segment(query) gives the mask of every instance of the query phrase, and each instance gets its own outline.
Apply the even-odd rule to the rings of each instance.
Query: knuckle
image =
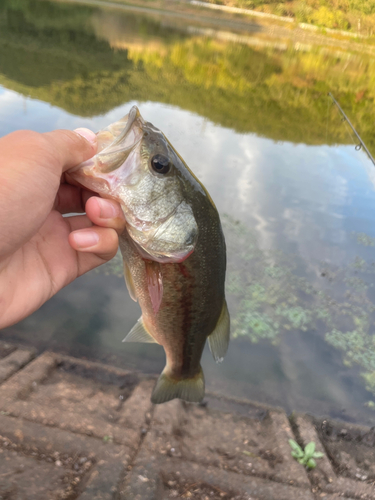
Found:
[[[73,147],[81,146],[86,144],[86,141],[81,137],[77,134],[69,130],[64,129],[60,129],[55,131],[56,133],[60,134],[61,138],[67,143],[68,147],[69,145]]]

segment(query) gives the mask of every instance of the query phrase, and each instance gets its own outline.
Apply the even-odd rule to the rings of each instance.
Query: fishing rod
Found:
[[[332,100],[335,105],[336,105],[343,117],[343,118],[348,124],[356,136],[359,142],[355,147],[355,148],[358,152],[361,148],[363,148],[367,155],[374,165],[375,167],[375,161],[365,144],[357,132],[347,116],[343,110],[340,105],[331,93],[329,91],[328,95]]]

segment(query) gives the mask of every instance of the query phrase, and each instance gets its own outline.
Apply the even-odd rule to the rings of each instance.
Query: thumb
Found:
[[[96,153],[97,147],[97,143],[96,134],[90,130],[85,128],[79,128],[74,131],[64,130],[57,130],[43,134],[48,141],[50,146],[53,150],[58,164],[63,172],[90,158]]]

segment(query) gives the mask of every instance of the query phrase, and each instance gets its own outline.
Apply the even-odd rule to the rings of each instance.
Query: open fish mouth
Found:
[[[123,147],[123,142],[128,139],[128,135],[135,121],[138,119],[142,122],[145,122],[141,116],[137,106],[133,106],[127,116],[128,116],[124,129],[120,133],[115,139],[110,146],[112,148],[118,146]],[[117,129],[116,124],[119,122],[115,122],[115,123],[109,126],[108,128],[113,130],[113,135],[116,136]]]
[[[97,153],[94,157],[82,163],[69,171],[73,178],[81,184],[95,191],[98,186],[98,191],[105,195],[113,192],[117,184],[126,181],[127,169],[123,169],[121,173],[116,171],[122,168],[130,155],[134,154],[143,137],[146,124],[139,111],[137,106],[133,106],[127,115],[96,133],[98,146]],[[106,186],[105,193],[103,193],[103,186]],[[135,162],[128,162],[131,165]]]

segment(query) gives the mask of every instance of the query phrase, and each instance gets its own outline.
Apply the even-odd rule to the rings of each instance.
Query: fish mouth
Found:
[[[129,172],[127,172],[128,168],[125,164],[130,155],[134,154],[144,135],[144,130],[147,124],[142,117],[137,106],[133,106],[130,110],[128,114],[118,121],[101,130],[96,134],[97,138],[97,154],[92,158],[69,170],[68,174],[73,180],[86,187],[105,195],[109,195],[113,193],[114,189],[120,182],[124,182]]]
[[[126,123],[125,127],[123,130],[117,137],[110,146],[110,148],[115,147],[123,142],[131,129],[135,120],[139,118],[142,122],[144,122],[143,118],[141,116],[138,108],[134,105],[130,110],[128,114],[128,119]]]
[[[133,106],[126,117],[118,122],[116,122],[97,134],[98,146],[99,151],[95,157],[96,165],[96,174],[100,173],[105,174],[115,171],[123,165],[129,156],[143,138],[145,123],[137,107]],[[108,145],[108,133],[112,135],[113,139]],[[125,124],[122,129],[121,124]]]

